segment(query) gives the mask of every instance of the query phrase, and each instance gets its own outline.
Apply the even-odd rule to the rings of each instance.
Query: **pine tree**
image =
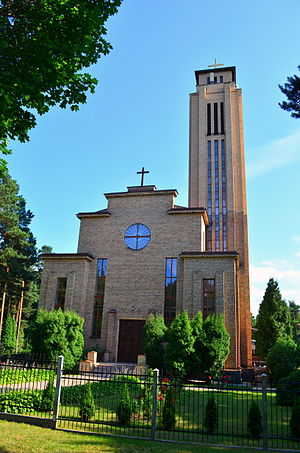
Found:
[[[287,338],[292,336],[292,329],[290,312],[288,307],[284,300],[282,299],[277,281],[272,278],[270,278],[265,292],[263,300],[260,305],[256,325],[257,331],[255,336],[256,342],[256,349],[257,353],[260,357],[265,358],[270,350],[280,338]]]
[[[164,362],[164,348],[162,343],[167,329],[165,325],[163,317],[150,314],[143,328],[142,335],[142,350],[146,357],[147,365],[151,368],[155,368],[162,369]]]
[[[287,78],[287,82],[283,86],[279,85],[280,89],[287,98],[287,101],[283,101],[282,103],[279,103],[280,107],[284,110],[291,112],[291,116],[295,118],[300,118],[300,77],[295,74],[295,75]],[[300,70],[300,66],[298,66],[299,71]]]
[[[166,349],[166,360],[168,369],[175,377],[181,378],[185,376],[188,370],[192,354],[194,351],[193,344],[194,346],[194,338],[191,324],[186,311],[179,313],[173,321],[169,329],[167,337],[168,343]]]
[[[35,267],[37,260],[36,242],[29,228],[33,215],[30,211],[26,209],[26,203],[23,197],[18,194],[19,188],[16,182],[10,178],[7,173],[0,178],[0,285],[1,289],[0,316],[0,337],[2,331],[3,323],[8,311],[14,316],[16,315],[22,319],[26,316],[26,309],[30,299],[24,298],[24,302],[21,312],[19,303],[22,291],[22,286],[24,286],[24,295],[29,291],[30,283],[36,280],[37,274]]]

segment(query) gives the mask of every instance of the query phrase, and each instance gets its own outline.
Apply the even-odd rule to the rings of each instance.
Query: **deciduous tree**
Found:
[[[108,54],[112,47],[104,38],[106,34],[105,23],[109,17],[117,12],[122,0],[0,0],[0,46],[1,64],[0,87],[0,151],[7,153],[8,140],[17,139],[22,142],[29,140],[28,131],[36,125],[36,113],[43,116],[54,104],[64,108],[70,106],[71,110],[78,110],[79,105],[86,102],[88,92],[94,93],[97,80],[83,70],[96,62],[101,56]]]

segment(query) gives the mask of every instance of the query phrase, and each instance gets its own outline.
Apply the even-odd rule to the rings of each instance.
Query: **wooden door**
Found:
[[[133,363],[137,363],[138,354],[142,354],[141,345],[141,336],[143,327],[145,323],[145,320],[130,320],[120,319],[119,330],[118,355],[118,362]]]

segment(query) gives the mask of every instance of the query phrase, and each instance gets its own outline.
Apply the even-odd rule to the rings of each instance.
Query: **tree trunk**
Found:
[[[19,342],[21,326],[22,310],[23,306],[24,290],[25,284],[24,280],[22,280],[21,289],[21,294],[18,308],[17,317],[17,329],[16,348],[16,353],[18,352]]]

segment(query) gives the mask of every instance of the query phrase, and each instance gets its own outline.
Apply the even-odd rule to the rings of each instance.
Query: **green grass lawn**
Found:
[[[168,453],[172,452],[189,453],[237,453],[241,451],[245,453],[253,453],[254,450],[248,449],[241,449],[226,447],[211,447],[207,446],[156,442],[145,441],[134,439],[114,438],[110,437],[86,435],[46,429],[19,423],[0,421],[0,453],[72,453],[88,453],[101,452],[110,453],[114,452],[119,453]]]

